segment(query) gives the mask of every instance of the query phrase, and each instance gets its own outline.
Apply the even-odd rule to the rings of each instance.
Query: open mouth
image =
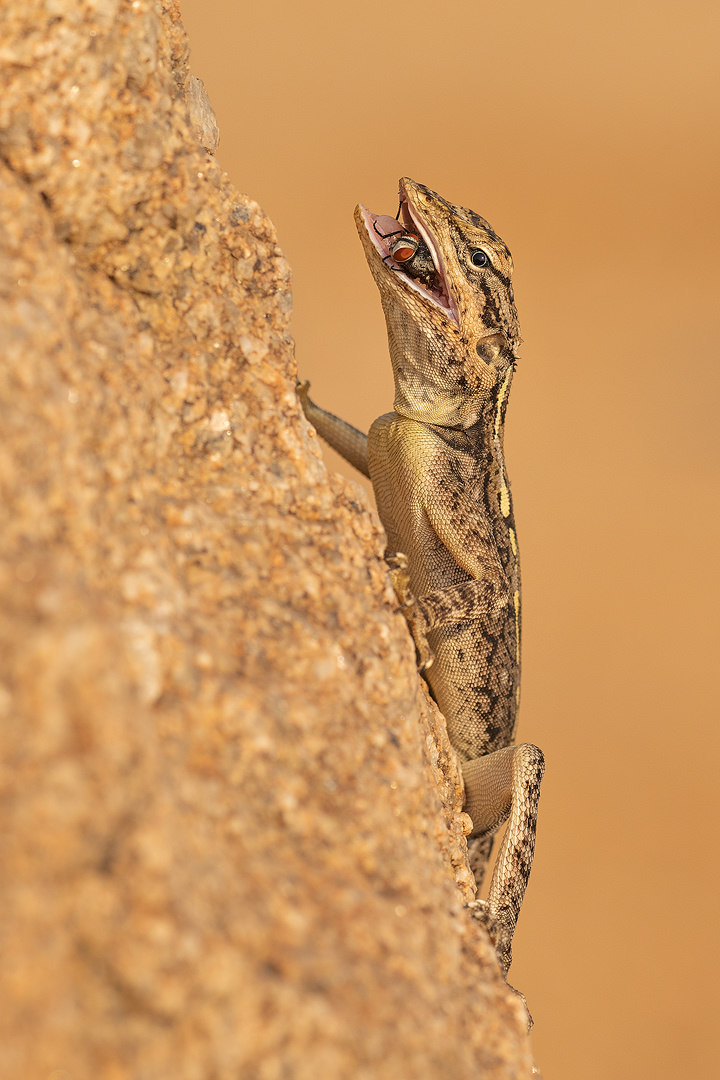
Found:
[[[413,215],[412,209],[401,185],[400,194],[400,207],[396,218],[386,215],[376,215],[361,205],[361,214],[368,234],[389,270],[400,275],[408,286],[439,309],[454,322],[458,324],[457,308],[450,293],[439,252],[432,236],[417,215]]]

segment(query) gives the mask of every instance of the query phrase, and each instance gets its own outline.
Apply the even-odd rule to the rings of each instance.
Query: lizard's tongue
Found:
[[[374,226],[377,233],[382,237],[386,237],[403,232],[403,226],[398,220],[388,215],[375,215],[371,213],[370,217],[374,219]]]

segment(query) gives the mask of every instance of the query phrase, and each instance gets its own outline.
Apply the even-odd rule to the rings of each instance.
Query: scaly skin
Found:
[[[539,788],[544,766],[541,751],[528,744],[513,746],[520,690],[520,576],[516,530],[503,453],[504,420],[520,337],[511,283],[512,259],[506,246],[485,220],[471,210],[453,205],[425,187],[406,178],[400,181],[400,220],[374,215],[360,205],[355,212],[356,225],[383,304],[396,389],[394,411],[375,420],[368,437],[310,402],[305,383],[299,389],[306,415],[325,439],[372,480],[400,595],[411,598],[404,607],[429,687],[447,722],[449,738],[461,761],[466,791],[465,809],[473,820],[470,848],[473,868],[480,885],[496,829],[510,817],[486,901],[471,905],[490,928],[504,971],[510,967],[512,938],[532,864]],[[396,248],[399,264],[391,255],[399,234],[411,239]]]

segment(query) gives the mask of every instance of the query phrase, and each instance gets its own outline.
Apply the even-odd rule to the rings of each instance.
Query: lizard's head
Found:
[[[521,339],[511,283],[513,265],[509,250],[489,224],[474,211],[453,205],[423,185],[403,177],[399,185],[400,205],[397,218],[374,214],[361,205],[356,208],[355,219],[369,265],[379,289],[385,313],[396,384],[396,411],[426,422],[468,427],[477,421],[492,391],[503,383],[514,362]]]

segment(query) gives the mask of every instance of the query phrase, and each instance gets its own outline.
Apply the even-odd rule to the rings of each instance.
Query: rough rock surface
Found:
[[[416,675],[413,650],[384,571],[381,531],[360,490],[328,476],[294,394],[295,368],[289,336],[290,274],[270,223],[256,204],[235,191],[206,150],[214,138],[206,102],[187,70],[187,42],[173,0],[9,0],[0,28],[0,393],[1,581],[0,640],[0,1075],[7,1080],[71,1077],[75,1080],[238,1078],[447,1078],[530,1076],[532,1068],[522,1007],[503,982],[485,934],[462,910],[474,887],[466,862],[460,783],[443,724]]]

